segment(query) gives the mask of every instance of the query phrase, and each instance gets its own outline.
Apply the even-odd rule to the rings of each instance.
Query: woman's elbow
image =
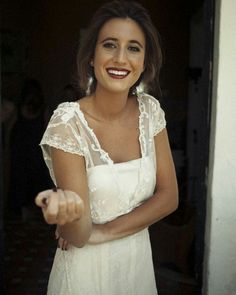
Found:
[[[82,234],[78,235],[78,239],[77,239],[74,241],[73,246],[78,247],[76,248],[81,248],[85,246],[88,242],[92,232],[92,225],[88,227],[86,231]]]
[[[89,239],[89,238],[91,234],[89,236],[88,234],[85,238],[84,236],[83,238],[76,241],[75,242],[73,246],[75,246],[77,248],[82,248],[88,243]]]
[[[178,189],[177,189],[171,193],[170,209],[171,212],[169,213],[171,213],[177,210],[179,205],[179,198]]]
[[[81,248],[85,246],[87,244],[92,232],[92,222],[89,220],[87,223],[75,230],[72,236],[70,236],[70,240],[69,243],[73,246],[77,248]]]
[[[176,188],[177,189],[167,190],[163,191],[163,195],[161,194],[163,196],[162,201],[163,199],[163,204],[164,216],[167,216],[172,213],[178,209],[179,201],[178,189]]]

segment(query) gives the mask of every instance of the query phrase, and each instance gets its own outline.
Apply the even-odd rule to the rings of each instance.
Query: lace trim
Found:
[[[84,126],[88,131],[94,143],[91,144],[91,147],[94,152],[100,152],[100,159],[104,162],[110,165],[114,163],[107,152],[103,150],[98,139],[93,130],[88,124],[78,102],[66,102],[59,105],[59,107],[55,110],[54,115],[54,119],[60,117],[63,122],[66,126],[66,128],[70,127],[74,137],[77,141],[77,144],[68,137],[67,136],[66,140],[61,140],[59,134],[48,135],[48,134],[43,137],[41,144],[48,144],[54,146],[52,147],[60,148],[64,151],[84,156],[87,153],[89,153],[88,148],[82,141],[81,137],[75,129],[69,124],[68,125],[69,120],[73,118],[75,110]],[[147,155],[147,140],[145,132],[145,120],[148,120],[150,118],[149,113],[154,117],[151,125],[153,125],[153,135],[155,135],[165,128],[166,124],[164,117],[164,113],[160,107],[159,102],[149,95],[144,93],[142,93],[137,96],[139,111],[139,140],[141,152],[141,159]],[[50,128],[56,127],[62,124],[61,120],[60,122],[56,123],[49,123]],[[147,109],[147,101],[148,103],[151,110]]]
[[[161,109],[159,101],[152,97],[153,96],[148,95],[149,99],[149,103],[151,106],[153,113],[153,136],[157,135],[157,134],[163,130],[166,126],[165,114],[163,110]]]
[[[100,152],[100,159],[105,162],[109,164],[113,164],[113,162],[111,158],[109,157],[108,153],[103,150],[99,142],[97,137],[94,132],[94,131],[88,124],[87,120],[86,120],[84,115],[80,108],[80,106],[78,102],[76,103],[75,103],[77,107],[76,110],[79,117],[81,121],[87,129],[92,137],[95,143],[96,144],[91,144],[91,146],[92,150],[96,152]]]
[[[146,110],[145,105],[143,101],[143,97],[142,94],[139,94],[137,98],[138,99],[139,107],[139,113],[140,111],[139,118],[139,130],[140,134],[139,135],[139,139],[141,150],[141,152],[142,158],[147,155],[147,147],[145,133],[145,129],[144,122],[145,118],[148,118],[149,116]]]
[[[90,133],[95,143],[91,145],[91,148],[96,152],[100,152],[101,156],[100,155],[101,160],[102,160],[108,163],[112,164],[114,163],[107,152],[103,150],[97,137],[94,132],[94,131],[88,124],[87,120],[86,120],[84,115],[80,108],[80,106],[78,102],[72,102],[70,103],[76,104],[77,108],[76,108],[78,116],[84,125]],[[141,157],[142,157],[146,156],[147,150],[146,146],[145,133],[145,128],[143,122],[145,117],[149,118],[148,117],[148,113],[146,111],[144,102],[142,100],[142,96],[140,95],[136,98],[138,99],[139,107],[139,113],[140,111],[139,118],[139,140],[141,151]]]
[[[68,139],[66,142],[66,143],[56,134],[53,135],[45,135],[40,143],[40,146],[44,145],[48,145],[55,148],[63,150],[64,152],[68,152],[73,154],[77,154],[81,156],[85,156],[87,149],[86,147],[82,147],[82,143],[80,147],[73,142]]]

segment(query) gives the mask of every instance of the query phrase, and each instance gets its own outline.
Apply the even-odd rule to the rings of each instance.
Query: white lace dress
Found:
[[[78,102],[68,102],[60,104],[52,116],[41,142],[44,158],[53,181],[56,185],[50,154],[50,146],[60,149],[66,152],[77,154],[85,157],[89,189],[90,206],[93,222],[98,224],[105,223],[131,211],[152,195],[156,184],[156,168],[154,136],[165,127],[164,113],[156,99],[149,95],[143,94],[138,97],[140,114],[139,119],[139,128],[140,134],[139,139],[142,158],[122,163],[113,163],[107,152],[103,150],[93,130],[89,127]],[[71,247],[66,251],[57,248],[48,284],[48,295],[152,295],[157,294],[148,229],[145,229],[135,234],[118,240],[97,245],[86,245],[82,248]]]

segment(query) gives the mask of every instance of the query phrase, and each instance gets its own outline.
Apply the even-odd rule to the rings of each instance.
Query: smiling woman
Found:
[[[85,91],[90,80],[90,93],[76,102],[66,102],[59,105],[52,116],[41,142],[44,158],[54,182],[61,189],[43,191],[36,197],[36,204],[41,207],[47,223],[57,225],[58,246],[49,280],[48,295],[76,295],[80,294],[107,295],[130,295],[157,294],[148,229],[149,226],[176,210],[178,203],[178,193],[175,172],[167,135],[165,117],[158,100],[146,93],[141,93],[136,90],[141,81],[150,89],[154,84],[158,88],[158,79],[161,62],[161,53],[157,34],[145,9],[135,2],[125,1],[112,1],[101,7],[95,14],[78,54],[78,68],[81,86]]]
[[[154,92],[160,95],[159,74],[162,62],[162,54],[158,34],[151,20],[147,11],[141,7],[138,3],[130,1],[130,5],[125,1],[112,1],[117,4],[105,5],[96,12],[92,19],[79,49],[77,61],[78,68],[78,72],[80,79],[80,87],[85,91],[87,87],[88,75],[94,79],[91,88],[91,92],[94,92],[96,85],[96,77],[90,63],[94,55],[94,51],[101,28],[109,21],[112,19],[127,19],[133,20],[145,36],[145,69],[142,75],[136,83],[130,88],[130,93],[135,90],[135,87],[142,81],[146,86],[149,91]],[[133,34],[131,39],[132,41],[134,36]],[[120,30],[118,28],[117,34]]]
[[[95,50],[94,56],[91,63],[94,69],[94,74],[97,81],[96,92],[101,91],[104,86],[105,91],[117,92],[121,93],[122,91],[127,96],[131,87],[136,83],[144,69],[145,47],[145,37],[143,32],[139,25],[136,22],[129,18],[122,19],[120,18],[115,18],[106,22],[101,29],[99,33]]]

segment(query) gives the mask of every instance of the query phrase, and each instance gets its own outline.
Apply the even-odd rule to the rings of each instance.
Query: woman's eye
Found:
[[[140,50],[140,48],[136,46],[129,46],[128,50],[129,49],[131,51],[135,52],[139,52]]]
[[[108,42],[107,42],[103,44],[103,47],[108,48],[115,48],[116,47],[114,43]]]

